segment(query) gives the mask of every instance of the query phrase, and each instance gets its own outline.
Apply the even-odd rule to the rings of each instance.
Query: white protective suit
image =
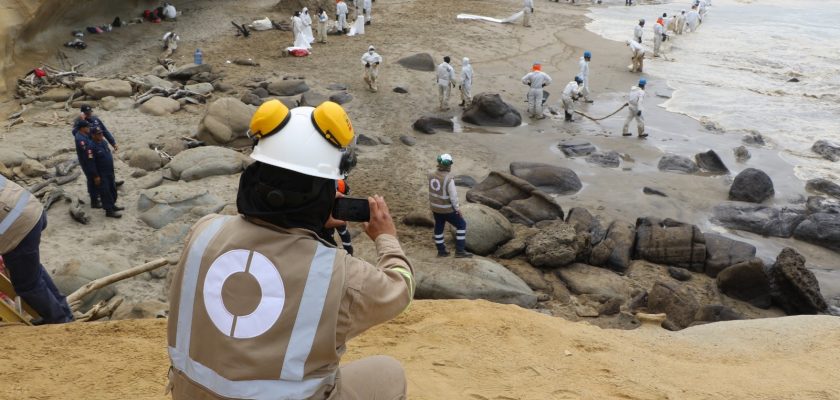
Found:
[[[686,12],[684,9],[679,16],[677,16],[676,26],[675,31],[677,34],[681,35],[685,32],[684,31],[686,24]]]
[[[164,18],[167,19],[175,19],[177,16],[177,12],[175,7],[170,4],[167,4],[167,5],[163,7],[162,13]]]
[[[365,69],[364,81],[368,84],[370,90],[374,92],[378,91],[377,83],[376,82],[378,77],[380,65],[382,61],[382,57],[376,52],[373,46],[369,46],[368,52],[364,53],[361,58],[361,62]]]
[[[567,84],[562,93],[561,98],[563,106],[565,113],[565,118],[567,121],[571,121],[574,113],[574,101],[580,94],[580,86],[576,81],[572,80]]]
[[[701,22],[702,22],[702,18],[704,18],[708,12],[707,8],[707,4],[705,1],[701,0],[699,3],[698,8],[699,6],[698,13],[699,13]]]
[[[318,25],[317,29],[318,33],[318,41],[321,43],[326,43],[327,39],[327,35],[328,17],[326,11],[322,11],[318,16]]]
[[[543,87],[550,85],[552,81],[549,75],[541,71],[532,71],[524,76],[521,81],[530,87],[527,95],[528,105],[528,113],[533,118],[541,119],[545,117],[543,113]]]
[[[445,110],[449,109],[448,104],[452,86],[454,85],[455,77],[454,69],[448,62],[443,62],[436,67],[436,83],[438,88],[439,100],[439,107],[441,110]]]
[[[660,23],[656,23],[653,25],[654,37],[654,57],[658,57],[660,52],[661,45],[663,40],[664,28]]]
[[[470,107],[472,99],[472,95],[473,71],[469,58],[464,57],[462,61],[461,76],[461,83],[460,88],[462,104],[465,107]]]
[[[303,33],[304,27],[303,19],[297,16],[292,16],[292,28],[294,36],[294,43],[292,47],[298,48],[311,49],[311,45],[306,40]]]
[[[315,39],[313,34],[312,25],[312,19],[307,7],[304,7],[301,12],[301,19],[303,24],[303,28],[302,32],[305,39],[307,43],[313,43]]]
[[[634,29],[634,40],[639,43],[642,43],[643,33],[643,26],[639,25],[635,25],[637,26]]]
[[[530,22],[531,16],[533,12],[534,6],[533,0],[524,0],[523,9],[523,26],[527,27],[531,26]]]
[[[643,64],[645,52],[644,47],[640,44],[634,41],[627,40],[627,45],[629,46],[632,53],[631,58],[632,61],[631,72],[642,72],[643,68]]]
[[[590,88],[589,83],[589,61],[586,61],[584,57],[581,57],[579,61],[579,71],[578,75],[583,81],[583,85],[582,83],[580,93],[586,101],[589,101]]]
[[[622,135],[629,136],[629,125],[635,118],[637,125],[638,135],[641,137],[646,136],[644,133],[645,126],[644,125],[644,117],[642,113],[642,104],[645,93],[644,89],[636,86],[634,86],[628,95],[627,100],[629,107],[629,113],[623,127]]]
[[[689,32],[694,32],[699,25],[700,21],[700,15],[696,9],[693,9],[686,14],[686,22]]]
[[[371,20],[372,8],[372,0],[364,0],[363,5],[364,3],[363,9],[364,7],[365,20],[368,24]]]
[[[337,29],[342,32],[348,28],[347,19],[347,15],[349,11],[347,4],[343,1],[339,1],[336,5]]]

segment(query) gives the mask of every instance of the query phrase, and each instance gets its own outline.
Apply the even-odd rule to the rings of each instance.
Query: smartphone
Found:
[[[335,199],[332,215],[335,219],[354,222],[366,222],[370,220],[370,212],[368,199],[366,198],[340,197]]]

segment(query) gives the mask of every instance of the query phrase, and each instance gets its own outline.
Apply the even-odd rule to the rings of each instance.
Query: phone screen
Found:
[[[333,217],[339,220],[355,222],[366,222],[370,220],[370,212],[368,198],[363,198],[343,197],[341,198],[336,198],[332,212]]]

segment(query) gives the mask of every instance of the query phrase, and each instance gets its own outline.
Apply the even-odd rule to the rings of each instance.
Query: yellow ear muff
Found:
[[[316,107],[312,114],[312,122],[318,132],[327,140],[337,148],[342,149],[348,146],[353,140],[355,136],[354,130],[350,121],[349,117],[343,108],[335,102],[327,101]]]
[[[291,118],[291,114],[289,110],[283,103],[275,99],[273,99],[261,104],[252,117],[249,127],[249,134],[259,139],[269,136],[279,131],[288,123]]]

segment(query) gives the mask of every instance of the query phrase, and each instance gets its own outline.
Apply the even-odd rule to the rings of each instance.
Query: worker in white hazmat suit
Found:
[[[549,75],[541,71],[541,63],[534,63],[531,72],[527,74],[521,79],[522,83],[529,86],[529,90],[527,94],[528,106],[528,113],[531,118],[541,119],[545,118],[543,111],[543,88],[551,84],[552,81]]]
[[[623,127],[622,136],[632,136],[629,132],[629,125],[635,118],[637,125],[637,130],[639,138],[644,138],[648,136],[645,132],[644,118],[642,110],[642,105],[645,94],[646,79],[640,79],[638,86],[633,86],[627,98],[627,102],[629,106],[629,113]]]
[[[300,12],[295,12],[291,19],[292,21],[292,29],[294,37],[294,42],[293,47],[299,48],[310,49],[311,45],[306,40],[303,33],[304,27],[303,19],[300,16]]]
[[[531,25],[530,23],[531,17],[534,11],[534,5],[533,0],[524,0],[523,17],[523,26],[530,27]]]
[[[585,102],[590,103],[594,102],[589,98],[590,91],[589,78],[589,67],[592,55],[590,51],[585,51],[583,55],[579,61],[579,72],[577,76],[582,79],[581,92],[580,92],[583,97]]]
[[[378,89],[376,81],[378,77],[380,65],[382,61],[382,57],[376,52],[374,46],[371,45],[365,53],[361,56],[361,61],[365,69],[364,81],[368,84],[369,90],[377,93]]]
[[[659,57],[659,55],[662,43],[665,36],[664,26],[658,22],[653,25],[654,37],[654,57]]]
[[[363,2],[363,6],[365,17],[365,24],[370,26],[371,22],[372,8],[372,0],[364,0]]]
[[[303,29],[302,31],[305,41],[310,44],[314,42],[314,37],[312,29],[312,19],[307,7],[303,7],[300,18],[301,18],[303,25]]]
[[[454,69],[450,64],[451,60],[449,56],[445,56],[442,63],[437,66],[436,71],[436,83],[438,88],[439,100],[439,108],[443,111],[449,109],[449,99],[451,91],[451,88],[455,86],[455,74]]]
[[[631,52],[631,58],[632,64],[630,68],[630,72],[642,72],[643,68],[643,64],[645,53],[644,47],[640,44],[634,41],[628,40],[627,39],[626,44],[630,48]]]
[[[645,24],[645,20],[644,19],[640,19],[637,26],[634,29],[634,40],[638,43],[642,43],[643,35],[643,29]]]
[[[575,76],[574,80],[569,82],[564,89],[561,96],[561,100],[563,105],[565,117],[565,121],[569,122],[573,122],[574,107],[574,103],[580,95],[580,86],[583,82],[580,76]]]
[[[326,12],[323,8],[320,8],[317,16],[318,18],[318,27],[317,25],[318,41],[320,43],[327,43],[327,27],[329,18]]]
[[[336,12],[337,30],[340,32],[345,32],[348,28],[347,20],[347,16],[349,12],[347,4],[342,0],[338,0],[336,4]]]
[[[682,9],[681,13],[677,18],[676,22],[675,33],[681,35],[685,32],[684,31],[686,24],[686,11]]]
[[[692,6],[692,8],[686,15],[686,21],[687,27],[689,32],[695,32],[695,31],[699,25],[700,21],[700,16],[697,10],[697,6]]]
[[[468,57],[464,57],[462,61],[460,90],[461,96],[461,101],[460,106],[467,108],[471,107],[472,96],[473,70]]]

